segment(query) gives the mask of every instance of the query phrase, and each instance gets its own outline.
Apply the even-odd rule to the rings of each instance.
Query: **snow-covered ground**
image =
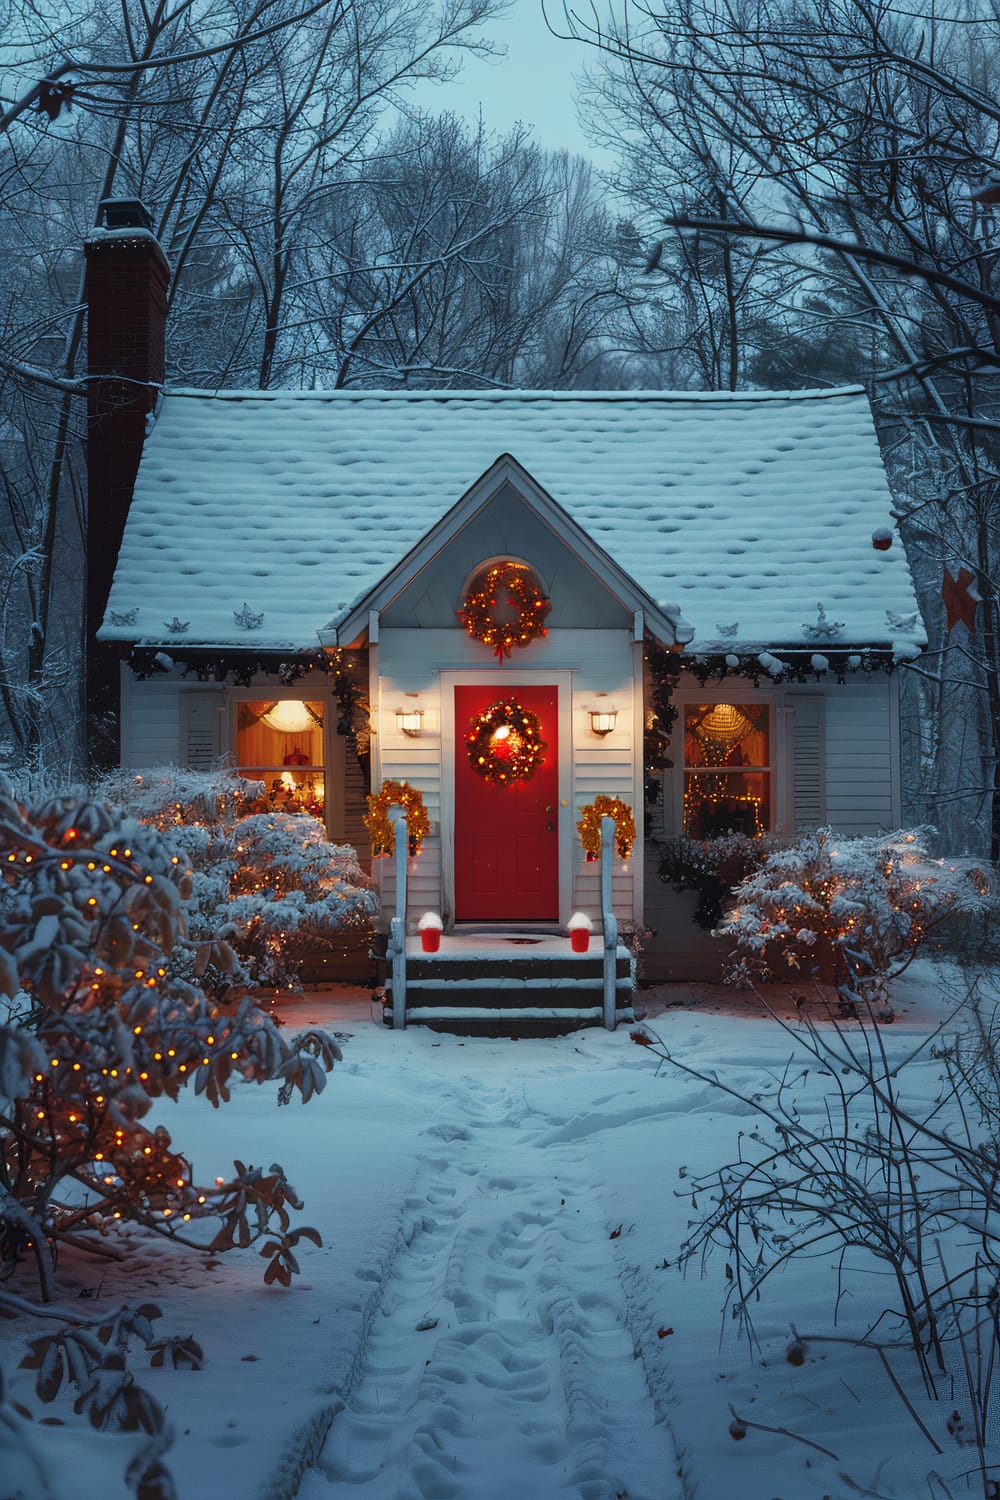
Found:
[[[753,1112],[632,1044],[628,1028],[538,1040],[487,1040],[436,1035],[419,1027],[395,1034],[372,1022],[367,996],[351,991],[302,999],[284,1011],[289,1026],[320,1023],[339,1035],[344,1055],[319,1100],[277,1108],[273,1090],[244,1085],[218,1113],[193,1096],[158,1112],[203,1179],[226,1174],[234,1156],[260,1165],[279,1160],[307,1202],[300,1219],[322,1230],[323,1249],[301,1244],[302,1273],[287,1291],[262,1286],[263,1262],[252,1251],[209,1260],[133,1233],[123,1268],[61,1260],[60,1298],[159,1303],[164,1333],[194,1334],[208,1356],[201,1372],[135,1368],[138,1377],[167,1408],[176,1438],[166,1457],[181,1500],[298,1495],[311,1500],[625,1500],[844,1500],[864,1493],[900,1500],[946,1495],[927,1476],[938,1473],[956,1496],[983,1493],[955,1477],[975,1468],[974,1451],[951,1438],[947,1420],[962,1400],[958,1386],[937,1404],[924,1400],[912,1360],[900,1352],[896,1372],[943,1453],[935,1453],[894,1392],[873,1352],[812,1340],[800,1368],[783,1358],[792,1322],[804,1333],[860,1334],[893,1296],[893,1286],[869,1265],[850,1278],[838,1310],[831,1259],[803,1261],[769,1286],[754,1315],[760,1346],[750,1349],[734,1321],[720,1314],[726,1290],[724,1256],[710,1260],[704,1277],[676,1269],[676,1251],[693,1216],[691,1177],[732,1158]],[[701,987],[655,991],[644,1002],[652,1024],[679,1057],[721,1073],[749,1094],[789,1056],[789,1038],[750,1001]],[[49,1452],[64,1452],[65,1487],[53,1500],[118,1500],[128,1493],[118,1474],[135,1440],[36,1427]],[[901,990],[899,1020],[879,1034],[901,1056],[946,1012],[930,969]],[[0,1325],[13,1395],[41,1417],[28,1372],[11,1371],[21,1320]],[[800,1108],[819,1110],[826,1085],[820,1077],[802,1085]],[[731,1406],[749,1422],[777,1430],[730,1437]],[[931,1094],[939,1067],[929,1055],[913,1076]],[[19,1492],[0,1461],[0,1500]]]

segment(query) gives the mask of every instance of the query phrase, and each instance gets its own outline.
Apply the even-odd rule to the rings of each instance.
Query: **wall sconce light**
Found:
[[[396,721],[398,730],[409,737],[420,737],[422,730],[423,711],[418,709],[401,708],[396,710]]]
[[[613,708],[590,709],[591,730],[596,736],[605,737],[615,729],[617,720],[617,710]]]

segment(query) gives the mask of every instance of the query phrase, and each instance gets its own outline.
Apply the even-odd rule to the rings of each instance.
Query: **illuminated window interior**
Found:
[[[684,711],[684,834],[694,838],[713,838],[735,833],[757,837],[771,827],[771,778],[769,713],[767,704],[709,703],[687,706]]]
[[[323,818],[325,797],[324,762],[324,723],[325,705],[321,702],[292,699],[241,702],[237,707],[237,761],[240,774],[265,783],[268,803],[277,811],[306,812]]]

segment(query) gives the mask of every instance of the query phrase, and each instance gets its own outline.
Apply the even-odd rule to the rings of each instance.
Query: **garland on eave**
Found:
[[[645,722],[644,757],[647,807],[656,801],[659,791],[659,772],[674,765],[668,751],[679,711],[672,699],[682,673],[690,674],[701,687],[734,679],[757,688],[793,682],[820,682],[831,676],[843,686],[849,675],[891,673],[898,664],[891,650],[856,648],[805,650],[801,646],[749,652],[739,651],[686,654],[670,650],[648,638],[643,649],[648,675],[648,705]]]
[[[337,648],[329,651],[302,652],[292,656],[275,652],[248,652],[235,649],[189,649],[175,655],[161,648],[134,647],[127,658],[127,665],[138,682],[178,670],[182,679],[194,676],[198,682],[213,682],[247,688],[257,686],[256,677],[276,678],[284,686],[291,686],[311,673],[321,673],[331,679],[337,702],[336,733],[351,740],[369,785],[368,703],[366,691],[368,671],[366,653]]]

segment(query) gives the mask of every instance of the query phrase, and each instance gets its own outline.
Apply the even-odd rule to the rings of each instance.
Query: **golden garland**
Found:
[[[458,618],[470,637],[492,648],[500,663],[512,654],[513,646],[523,647],[547,633],[544,623],[552,604],[537,587],[529,570],[521,565],[506,561],[490,567],[481,586],[466,595],[462,609],[458,611]],[[503,591],[507,592],[507,602],[518,611],[516,620],[501,622],[493,615]]]
[[[632,851],[636,836],[636,830],[632,810],[620,798],[598,795],[594,802],[581,808],[582,817],[577,826],[582,845],[589,859],[597,859],[602,848],[601,821],[604,816],[612,816],[616,824],[616,848],[620,858],[627,861]]]
[[[392,855],[395,847],[394,828],[389,816],[389,808],[395,805],[402,807],[406,816],[409,852],[411,856],[418,854],[422,842],[429,832],[429,820],[420,791],[404,782],[389,780],[384,782],[379,794],[366,797],[369,810],[363,820],[369,832],[373,857],[377,858]]]
[[[471,719],[466,739],[469,762],[474,772],[490,784],[510,785],[530,779],[542,761],[547,747],[541,736],[540,718],[514,699],[498,700]]]

